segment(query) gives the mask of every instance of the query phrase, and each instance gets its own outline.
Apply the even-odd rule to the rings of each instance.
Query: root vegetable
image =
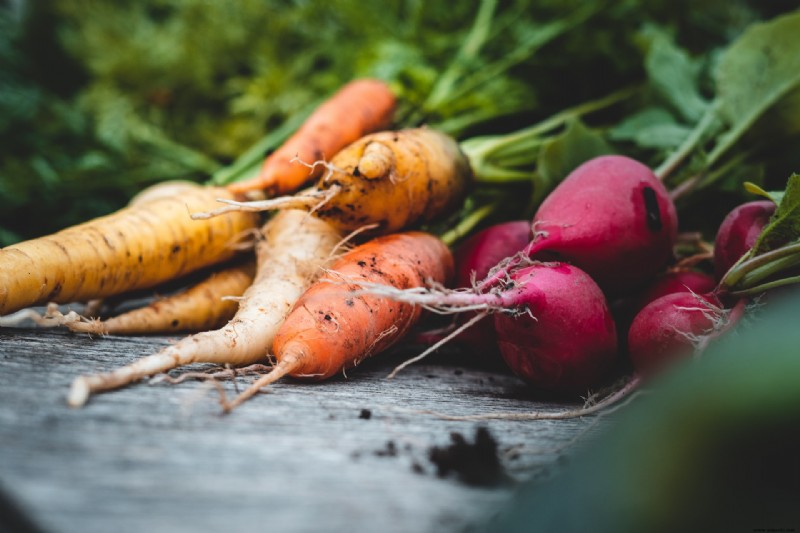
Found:
[[[663,269],[672,254],[672,248],[677,232],[677,217],[675,207],[665,188],[649,168],[634,160],[623,156],[602,156],[591,160],[578,167],[548,195],[535,214],[533,221],[534,238],[524,253],[532,259],[565,261],[574,264],[590,275],[607,294],[616,295],[627,293],[641,286]],[[514,265],[510,264],[508,268],[499,270],[482,282],[481,286],[486,289],[506,275]]]
[[[686,292],[700,294],[710,293],[716,286],[716,282],[713,277],[701,272],[693,270],[673,270],[664,273],[657,277],[637,299],[633,314],[637,313],[643,308],[651,302],[659,298],[668,294]]]
[[[715,273],[718,280],[748,251],[752,248],[764,228],[774,213],[776,206],[774,202],[766,200],[749,202],[736,207],[725,217],[718,230],[714,247],[714,257]]]
[[[512,274],[511,279],[521,298],[514,303],[516,308],[530,311],[533,318],[526,314],[495,313],[493,319],[500,352],[513,372],[528,382],[542,389],[560,392],[580,392],[595,384],[607,374],[616,358],[617,340],[615,324],[602,291],[588,275],[576,267],[565,264],[540,264],[522,269]]]
[[[166,197],[140,203],[111,214],[51,235],[9,246],[0,250],[0,316],[21,309],[50,302],[65,303],[106,297],[137,289],[149,288],[201,268],[228,260],[236,254],[235,242],[256,225],[256,219],[251,213],[232,213],[218,219],[200,222],[191,220],[187,212],[211,208],[220,196],[232,198],[224,189],[198,187],[182,193],[180,197]]]
[[[162,334],[182,331],[193,332],[205,331],[222,327],[235,316],[239,303],[235,300],[225,298],[241,296],[253,281],[255,265],[253,261],[237,265],[213,273],[198,283],[178,293],[156,300],[148,305],[105,320],[97,320],[70,322],[66,324],[72,331],[100,335],[110,334],[119,335]]]
[[[604,294],[593,280],[577,267],[563,263],[535,263],[512,272],[507,281],[485,293],[461,290],[399,290],[377,284],[361,284],[363,291],[410,303],[414,303],[443,312],[481,311],[493,314],[494,325],[501,354],[513,371],[527,381],[543,389],[564,392],[575,392],[584,389],[603,377],[616,358],[617,346],[616,328]],[[420,359],[424,353],[398,367],[393,374],[410,363]]]
[[[299,189],[303,184],[320,176],[324,168],[303,166],[302,161],[307,163],[328,159],[349,144],[369,133],[390,127],[395,105],[395,97],[388,85],[381,81],[372,79],[360,79],[347,84],[316,110],[305,122],[298,131],[278,149],[266,158],[258,175],[254,179],[231,184],[228,189],[235,193],[263,190],[272,195],[290,193]]]
[[[467,239],[457,250],[455,254],[456,273],[455,286],[460,287],[470,287],[487,276],[489,272],[505,259],[513,256],[524,248],[531,241],[531,223],[525,219],[497,224],[484,229]]]
[[[352,294],[352,288],[363,283],[382,283],[399,290],[424,286],[425,282],[443,283],[452,276],[453,262],[448,248],[435,236],[419,232],[408,232],[379,237],[348,252],[332,265],[326,274],[302,295],[276,335],[273,350],[277,364],[273,371],[261,378],[232,401],[223,403],[225,411],[230,410],[255,394],[262,388],[286,375],[315,380],[325,379],[356,365],[362,360],[387,348],[399,340],[420,317],[421,309],[411,304],[398,302],[378,295]]]
[[[365,136],[337,153],[326,166],[328,171],[313,190],[295,195],[252,202],[224,201],[229,205],[211,212],[194,212],[193,218],[208,218],[232,211],[244,209],[254,211],[291,208],[313,210],[315,215],[327,221],[343,232],[353,231],[367,225],[378,224],[374,234],[393,233],[419,223],[432,220],[452,210],[463,202],[472,179],[469,163],[456,142],[445,134],[425,128],[395,131],[387,131]]]
[[[465,241],[455,252],[456,272],[455,287],[470,288],[478,281],[486,277],[490,271],[505,259],[513,256],[521,251],[531,240],[531,230],[530,221],[520,220],[493,225],[477,233]],[[492,321],[488,319],[478,321],[452,340],[471,353],[484,357],[497,351],[497,342]],[[474,316],[474,314],[463,314],[458,317],[457,323],[462,324]]]
[[[666,295],[653,301],[642,309],[635,317],[628,332],[628,345],[630,357],[637,371],[645,375],[651,375],[662,370],[672,362],[692,355],[703,338],[710,335],[722,327],[726,320],[726,312],[717,298],[711,293],[701,295],[688,292],[680,292]]]
[[[68,405],[75,407],[83,406],[90,394],[123,386],[143,378],[191,363],[203,362],[220,364],[243,365],[254,363],[266,358],[278,328],[295,301],[321,272],[341,238],[340,234],[324,222],[299,211],[291,210],[276,214],[263,228],[264,239],[256,245],[257,272],[253,283],[243,296],[235,317],[223,328],[190,336],[154,354],[138,360],[127,366],[108,373],[78,377],[73,383],[68,398]]]

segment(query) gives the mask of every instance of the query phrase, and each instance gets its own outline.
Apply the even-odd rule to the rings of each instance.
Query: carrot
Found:
[[[254,262],[250,261],[243,264],[238,264],[211,274],[196,284],[181,292],[156,300],[149,305],[103,320],[65,322],[72,331],[99,335],[104,334],[126,335],[155,334],[183,331],[196,332],[220,328],[235,316],[238,305],[236,301],[225,297],[240,297],[252,283],[255,266]]]
[[[374,233],[391,233],[440,216],[460,205],[467,193],[473,177],[469,163],[453,138],[427,127],[397,131],[386,131],[365,136],[336,154],[326,166],[328,171],[312,190],[295,195],[251,202],[221,201],[229,205],[207,213],[193,213],[193,218],[203,219],[242,209],[255,211],[288,208],[313,210],[316,216],[328,221],[343,232],[352,231],[367,224],[379,224]]]
[[[326,223],[301,211],[291,210],[277,214],[261,228],[265,238],[256,245],[257,273],[252,285],[245,291],[235,317],[223,328],[190,336],[162,350],[109,373],[77,377],[74,381],[67,400],[70,406],[79,407],[87,401],[90,394],[123,386],[143,378],[188,364],[201,362],[221,364],[244,365],[256,362],[266,357],[278,328],[294,302],[320,273],[323,265],[327,263],[342,236]]]
[[[137,289],[148,288],[195,270],[230,259],[236,254],[235,241],[245,232],[255,226],[257,218],[250,214],[237,214],[216,220],[199,223],[191,220],[186,211],[210,208],[220,196],[232,198],[231,194],[223,189],[198,187],[182,192],[180,197],[163,197],[138,203],[114,213],[64,230],[52,235],[19,243],[0,250],[0,316],[24,308],[49,302],[65,303],[106,297]]]
[[[296,303],[275,337],[273,351],[277,364],[272,371],[259,379],[230,403],[223,401],[223,409],[229,411],[256,393],[263,387],[287,375],[318,380],[326,379],[387,348],[400,339],[420,317],[421,307],[369,294],[353,295],[351,290],[361,282],[380,282],[404,289],[423,286],[430,281],[444,283],[453,273],[453,260],[448,248],[435,236],[420,232],[408,232],[379,237],[352,250],[340,258]]]
[[[360,79],[347,84],[319,107],[291,137],[278,149],[266,158],[258,175],[252,179],[231,184],[227,188],[236,194],[259,190],[267,191],[270,195],[290,193],[297,190],[305,183],[320,176],[323,168],[304,166],[301,162],[312,162],[329,158],[344,147],[368,133],[387,128],[391,123],[396,100],[390,88],[382,81],[371,79]]]
[[[129,201],[128,206],[142,205],[150,201],[162,198],[176,197],[199,187],[197,183],[185,180],[168,180],[153,184],[134,195]]]

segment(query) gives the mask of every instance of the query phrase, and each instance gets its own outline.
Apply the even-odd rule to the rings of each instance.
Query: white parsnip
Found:
[[[71,406],[79,407],[85,404],[91,394],[120,387],[144,378],[192,363],[208,363],[238,365],[252,364],[266,358],[276,333],[293,304],[322,271],[342,237],[338,232],[325,222],[297,209],[277,213],[262,229],[264,239],[256,245],[257,272],[253,283],[243,296],[236,316],[223,328],[190,336],[158,352],[109,373],[81,376],[74,380],[66,402]]]

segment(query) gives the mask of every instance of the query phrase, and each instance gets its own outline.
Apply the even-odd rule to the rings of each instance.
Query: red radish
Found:
[[[527,381],[543,389],[562,392],[575,392],[583,390],[603,377],[615,360],[617,349],[616,328],[603,292],[591,278],[577,267],[563,263],[535,263],[517,270],[489,292],[466,291],[424,290],[401,291],[379,284],[360,284],[363,291],[417,304],[443,312],[481,311],[494,313],[494,325],[501,354],[513,371]],[[392,375],[405,366],[424,357],[434,348],[400,365]]]
[[[601,156],[582,164],[551,192],[539,208],[533,220],[534,239],[526,250],[530,258],[570,262],[588,273],[608,294],[617,295],[628,292],[641,286],[663,268],[671,257],[673,244],[677,233],[677,217],[675,207],[663,185],[648,167],[632,159],[622,156]],[[480,287],[486,288],[494,284],[507,273],[507,269],[484,280]]]
[[[665,295],[670,294],[684,292],[691,292],[699,294],[704,294],[712,291],[716,286],[716,282],[712,276],[695,270],[671,270],[658,276],[639,297],[633,311],[638,312],[648,304]]]
[[[701,339],[716,332],[725,324],[726,312],[719,301],[713,293],[700,295],[687,292],[680,292],[666,295],[653,301],[642,309],[635,317],[628,333],[628,345],[630,357],[637,371],[646,375],[651,375],[661,370],[673,361],[690,356],[695,352]]]
[[[475,280],[481,280],[487,276],[490,270],[499,264],[503,259],[510,257],[524,249],[531,240],[531,223],[525,219],[497,224],[484,229],[467,239],[457,250],[455,254],[456,270],[456,287],[470,287],[474,285]]]
[[[714,251],[715,274],[719,280],[755,243],[764,228],[775,211],[776,207],[774,202],[767,200],[745,203],[735,208],[725,217],[718,230],[715,242]]]
[[[477,280],[481,280],[487,276],[490,270],[507,258],[513,256],[522,250],[531,241],[531,224],[527,219],[497,224],[484,229],[467,239],[455,252],[456,270],[456,287],[471,288]],[[497,352],[496,339],[492,320],[486,319],[478,322],[458,335],[454,340],[471,353],[480,356]],[[463,314],[459,319],[459,323],[463,323],[471,317]]]
[[[511,369],[523,379],[543,389],[564,392],[580,392],[603,378],[616,358],[617,348],[616,328],[604,295],[598,286],[586,273],[574,266],[563,264],[539,264],[516,271],[511,277],[519,296],[516,307],[530,310],[534,319],[525,314],[496,313],[493,319],[501,354]]]

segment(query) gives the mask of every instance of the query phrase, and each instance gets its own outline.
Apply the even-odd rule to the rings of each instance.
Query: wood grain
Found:
[[[452,478],[439,478],[426,454],[431,446],[446,446],[454,430],[472,439],[478,423],[446,421],[414,411],[432,409],[452,414],[504,411],[558,410],[576,405],[544,400],[511,375],[499,369],[461,362],[441,355],[410,367],[393,380],[384,379],[392,367],[416,350],[381,355],[338,378],[319,384],[283,381],[226,416],[221,415],[215,390],[207,383],[191,381],[176,385],[141,383],[93,398],[83,410],[68,409],[64,400],[70,381],[80,374],[114,369],[171,341],[165,337],[89,338],[52,330],[0,329],[0,488],[47,532],[248,531],[303,532],[307,531],[390,532],[459,530],[484,523],[513,492],[514,484],[483,488],[467,486]],[[565,447],[591,424],[591,419],[535,422],[483,421],[498,442],[505,468],[516,481],[546,475]],[[387,453],[390,440],[397,453]],[[232,395],[233,383],[223,384]],[[240,387],[251,378],[240,378]]]

